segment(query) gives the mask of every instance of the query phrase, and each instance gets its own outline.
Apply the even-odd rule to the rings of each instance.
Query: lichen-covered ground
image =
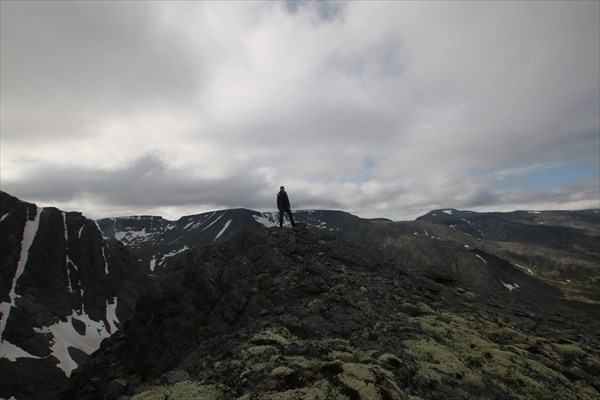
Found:
[[[523,334],[513,324],[479,317],[458,315],[446,312],[437,313],[423,303],[413,306],[424,314],[407,317],[403,313],[363,331],[362,336],[376,335],[397,344],[386,352],[379,345],[372,349],[354,345],[352,340],[336,339],[299,339],[284,328],[266,325],[247,342],[241,343],[227,359],[205,359],[206,369],[220,370],[224,380],[196,381],[190,378],[174,384],[152,386],[134,396],[132,400],[177,399],[306,399],[408,399],[450,398],[471,399],[598,399],[600,360],[596,349],[565,340],[556,340]],[[414,333],[404,335],[393,322],[401,323],[404,328],[414,328]],[[243,395],[239,387],[249,388]]]

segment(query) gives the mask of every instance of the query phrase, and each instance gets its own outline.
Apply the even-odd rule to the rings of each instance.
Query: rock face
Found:
[[[493,294],[462,286],[467,269],[477,266],[483,271],[472,273],[479,283],[512,265],[488,252],[460,244],[464,250],[445,263],[443,257],[455,253],[459,244],[413,231],[436,228],[432,223],[401,224],[400,232],[362,232],[360,240],[299,225],[292,229],[253,227],[224,244],[195,248],[185,253],[164,276],[157,277],[140,298],[132,322],[107,341],[71,379],[71,387],[64,395],[64,399],[168,399],[191,398],[214,399],[460,399],[472,398],[499,399],[596,399],[600,394],[599,320],[585,318],[560,300],[559,293],[548,287],[549,304],[534,297],[529,299],[492,278],[498,290]],[[437,226],[449,236],[453,234],[449,228]],[[441,266],[442,276],[436,276],[435,266]]]
[[[0,191],[0,310],[1,314],[0,331],[0,397],[7,398],[14,396],[20,400],[29,398],[42,399],[55,397],[54,392],[62,390],[73,369],[100,346],[100,342],[118,329],[131,316],[144,279],[137,262],[121,243],[113,239],[105,240],[94,222],[75,212],[63,212],[54,208],[41,208]]]
[[[259,225],[269,227],[279,226],[279,214],[275,212],[262,212],[245,209],[229,209],[182,217],[177,221],[169,221],[157,216],[140,216],[98,219],[98,225],[105,235],[119,240],[128,247],[148,273],[160,273],[173,263],[177,256],[193,247],[225,242],[247,228]],[[294,210],[294,218],[310,227],[328,231],[351,230],[372,225],[369,221],[341,211],[322,210],[300,211]],[[290,226],[286,215],[285,226]]]

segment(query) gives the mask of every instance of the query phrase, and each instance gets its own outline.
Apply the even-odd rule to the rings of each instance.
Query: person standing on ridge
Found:
[[[284,186],[281,186],[279,191],[277,195],[277,205],[279,212],[279,224],[282,228],[283,222],[284,212],[288,214],[292,226],[296,225],[292,215],[290,202],[287,194],[285,190]]]

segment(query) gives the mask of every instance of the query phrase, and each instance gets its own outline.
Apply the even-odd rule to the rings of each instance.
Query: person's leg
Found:
[[[288,215],[292,226],[296,225],[295,224],[291,210],[291,209],[288,208],[287,210],[286,208],[286,212]]]
[[[283,224],[284,211],[285,210],[281,209],[279,215],[279,224],[281,228]]]

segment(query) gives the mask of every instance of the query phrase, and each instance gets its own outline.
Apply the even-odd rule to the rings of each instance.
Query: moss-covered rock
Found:
[[[424,381],[432,381],[439,384],[447,380],[457,380],[468,384],[468,392],[477,392],[492,384],[501,392],[510,393],[511,398],[522,399],[551,397],[556,398],[576,398],[593,399],[581,394],[581,387],[572,383],[561,371],[562,366],[572,364],[582,366],[597,362],[597,356],[589,348],[587,353],[578,345],[574,343],[559,344],[526,335],[512,324],[501,324],[478,318],[461,316],[445,312],[434,317],[430,315],[413,318],[413,322],[418,323],[428,335],[404,341],[405,350],[415,358],[419,366],[417,376]],[[525,350],[533,340],[542,348],[533,354]],[[597,395],[596,382],[587,387],[586,392]]]
[[[218,400],[223,398],[224,394],[223,388],[216,385],[205,385],[189,381],[180,382],[172,386],[161,386],[152,388],[136,395],[131,398],[131,400]]]

